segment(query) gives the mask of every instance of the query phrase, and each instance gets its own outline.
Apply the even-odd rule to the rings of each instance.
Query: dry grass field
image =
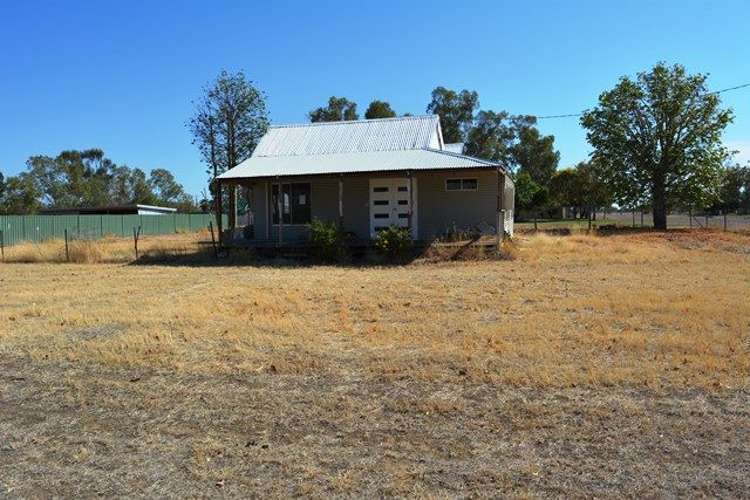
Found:
[[[8,260],[36,262],[0,264],[0,495],[31,497],[94,495],[163,496],[440,496],[745,496],[750,489],[750,235],[704,231],[624,233],[607,236],[522,236],[511,259],[435,263],[422,259],[403,266],[320,266],[182,257],[131,262],[126,250],[116,258],[117,241],[101,244],[83,264],[44,262],[61,258],[31,258],[33,248],[9,248]],[[202,250],[189,235],[174,243],[151,238],[150,254],[167,258],[176,243],[178,255]]]

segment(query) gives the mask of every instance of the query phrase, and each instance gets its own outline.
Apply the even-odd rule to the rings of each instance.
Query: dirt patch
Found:
[[[554,496],[743,496],[750,487],[750,414],[747,391],[712,393],[694,390],[663,392],[622,388],[605,391],[575,388],[556,390],[513,389],[483,384],[452,383],[439,385],[408,380],[388,382],[372,377],[283,376],[271,373],[235,376],[191,376],[155,371],[118,370],[60,364],[30,365],[21,359],[3,358],[0,367],[0,459],[0,491],[11,496],[205,496],[219,492],[230,497],[312,495],[405,496],[463,496],[477,493]]]
[[[120,323],[109,323],[107,324],[97,325],[67,330],[67,336],[74,340],[92,340],[116,336],[127,330],[128,326]]]

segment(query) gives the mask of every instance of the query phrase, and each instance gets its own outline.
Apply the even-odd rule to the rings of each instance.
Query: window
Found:
[[[460,179],[446,179],[446,191],[476,191],[478,188],[478,180],[475,178],[464,178]]]
[[[310,194],[311,190],[309,183],[293,183],[289,184],[282,184],[282,196],[281,201],[283,217],[281,221],[285,224],[307,224],[311,222]],[[272,194],[271,198],[272,204],[273,224],[279,224],[279,185],[276,184],[272,186]]]
[[[380,193],[389,191],[389,188],[387,187],[374,187],[373,190],[373,192]]]
[[[374,205],[378,206],[389,205],[389,200],[374,200],[373,203]]]

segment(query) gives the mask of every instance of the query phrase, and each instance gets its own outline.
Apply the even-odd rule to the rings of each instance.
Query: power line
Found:
[[[747,83],[733,87],[727,88],[720,90],[712,92],[709,92],[709,94],[713,94],[711,93],[717,94],[722,93],[728,91],[735,90],[743,88],[750,87],[750,83]]]
[[[575,113],[571,114],[552,115],[542,116],[535,116],[536,120],[543,119],[549,119],[562,118],[573,117],[577,117],[582,115],[582,113]]]
[[[545,119],[554,119],[574,117],[580,117],[584,113],[572,113],[568,114],[553,115],[539,116],[534,117],[538,120]],[[740,85],[710,92],[707,94],[718,94],[729,91],[750,87],[750,83],[747,83]]]

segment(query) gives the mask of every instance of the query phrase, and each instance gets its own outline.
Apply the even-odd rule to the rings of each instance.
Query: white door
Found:
[[[380,231],[390,226],[409,227],[410,204],[413,200],[415,206],[412,215],[412,237],[416,238],[417,232],[416,205],[416,179],[413,179],[414,192],[410,198],[409,190],[409,178],[396,178],[370,179],[369,189],[370,205],[370,233],[373,238]]]

